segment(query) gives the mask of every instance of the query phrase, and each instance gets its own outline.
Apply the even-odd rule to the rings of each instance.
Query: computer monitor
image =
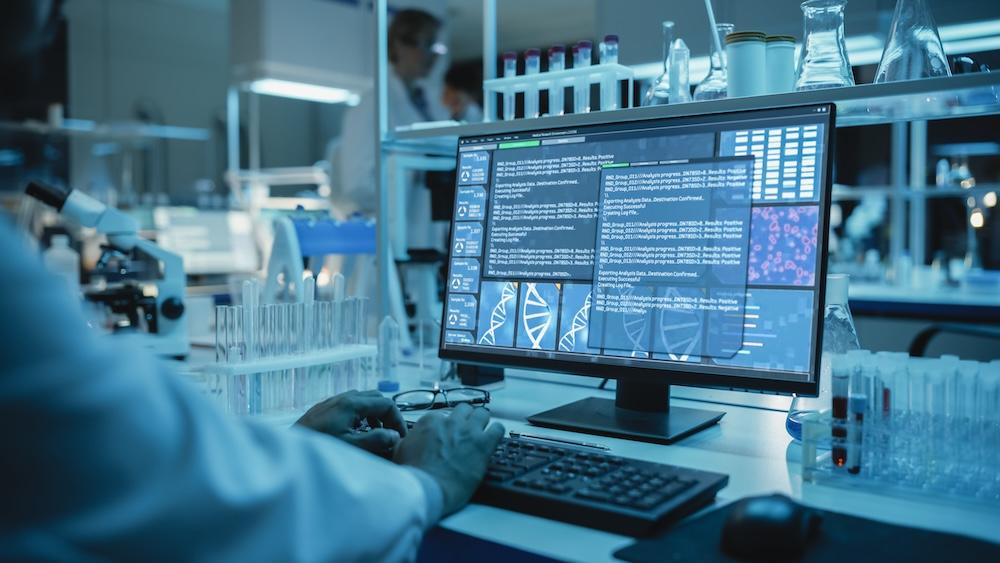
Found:
[[[618,379],[616,400],[589,398],[529,417],[533,424],[668,443],[717,422],[724,413],[668,406],[670,384],[813,395],[818,391],[835,106],[823,104],[681,117],[633,120],[557,129],[538,129],[458,140],[457,181],[440,352],[443,359]]]

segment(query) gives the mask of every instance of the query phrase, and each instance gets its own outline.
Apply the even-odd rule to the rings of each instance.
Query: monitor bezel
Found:
[[[811,382],[772,379],[736,374],[718,374],[611,364],[598,362],[579,362],[536,356],[519,356],[445,348],[446,325],[442,322],[438,350],[440,359],[487,366],[522,368],[534,371],[555,372],[588,377],[623,379],[653,383],[781,394],[819,395],[823,332],[822,327],[826,288],[829,226],[834,155],[834,130],[836,126],[836,106],[832,103],[821,103],[762,107],[750,109],[690,115],[621,120],[616,121],[635,125],[661,122],[667,125],[672,121],[702,117],[716,119],[722,116],[765,111],[827,108],[828,124],[824,131],[825,155],[819,203],[822,221],[817,233],[817,247],[821,253],[816,279],[818,304],[813,304],[817,315],[812,327],[814,345],[811,366]],[[616,123],[615,117],[622,117],[620,112],[612,112],[606,120],[568,128],[575,129]],[[505,133],[511,135],[563,129],[558,127],[526,127],[515,132]],[[456,147],[456,170],[460,154],[457,148],[464,140],[482,138],[481,134],[460,137]],[[451,275],[451,258],[447,262],[447,280]],[[446,298],[443,303],[442,319],[447,307]],[[453,216],[451,222],[453,237],[455,220]],[[730,371],[750,368],[725,368]],[[458,193],[456,176],[456,199]]]

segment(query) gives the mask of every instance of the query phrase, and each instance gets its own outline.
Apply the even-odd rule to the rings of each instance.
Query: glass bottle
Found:
[[[830,408],[832,395],[832,372],[831,368],[832,356],[846,353],[851,350],[861,349],[848,302],[848,287],[849,279],[846,274],[831,274],[827,278],[826,298],[821,363],[820,383],[818,397],[805,397],[794,395],[786,419],[786,430],[797,441],[801,441],[802,431],[802,418],[806,415]]]
[[[678,38],[673,43],[671,50],[669,67],[670,71],[669,76],[670,83],[669,104],[692,102],[689,75],[690,51],[683,39]]]
[[[929,7],[927,0],[897,0],[889,35],[873,82],[878,83],[952,75],[949,66],[938,31]]]
[[[710,69],[708,74],[694,90],[694,100],[698,101],[727,98],[727,78],[725,52],[716,50],[715,41],[711,41],[712,52],[710,56]],[[728,23],[718,23],[716,29],[719,36],[719,45],[725,45],[725,37],[734,31],[734,24]]]
[[[674,21],[662,21],[663,45],[663,72],[653,83],[645,95],[643,101],[643,106],[663,105],[669,103],[670,85],[669,72],[670,74],[669,63],[670,51],[674,36]]]
[[[844,12],[847,0],[807,0],[800,5],[804,15],[803,47],[800,54],[796,84],[796,90],[810,90],[833,87],[853,86],[855,83],[845,44]]]

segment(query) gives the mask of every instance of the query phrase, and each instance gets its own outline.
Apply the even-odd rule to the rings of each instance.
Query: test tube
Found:
[[[379,392],[395,392],[399,390],[398,372],[400,337],[400,328],[393,316],[386,316],[381,322],[379,326],[378,351],[378,370],[379,374],[378,387]]]
[[[513,90],[505,86],[503,94],[503,112],[504,120],[513,120],[515,116],[515,95]],[[516,52],[507,52],[503,54],[504,72],[503,77],[508,78],[516,76],[517,56]]]
[[[226,306],[220,305],[215,307],[215,354],[217,363],[227,363],[227,356],[226,344],[228,337],[228,329],[226,317]]]
[[[549,115],[564,115],[564,89],[560,80],[553,78],[549,91]],[[559,72],[565,70],[565,48],[562,46],[553,46],[548,51],[549,63],[548,70],[550,73]]]
[[[831,458],[835,467],[842,468],[847,464],[847,429],[849,382],[849,367],[847,363],[847,357],[839,354],[831,355],[832,391],[832,426],[831,433],[832,441]]]
[[[580,76],[576,82],[574,88],[574,113],[585,113],[590,111],[590,85],[589,78],[585,76]],[[591,66],[592,48],[592,42],[588,40],[580,40],[574,48],[573,52],[574,56],[574,68],[582,68]]]
[[[621,105],[619,84],[614,75],[608,75],[601,81],[601,104],[600,108],[602,111],[618,109]],[[600,45],[600,64],[605,65],[618,63],[618,35],[606,35]]]
[[[848,406],[849,414],[849,434],[847,458],[847,469],[850,474],[860,474],[863,459],[865,414],[868,408],[868,392],[870,378],[866,368],[868,364],[867,359],[862,359],[862,354],[851,354],[850,386]]]
[[[601,45],[600,58],[600,64],[618,64],[619,39],[617,35],[606,35]]]
[[[525,117],[530,118],[535,118],[539,116],[539,90],[537,85],[527,87],[525,94]],[[534,48],[525,50],[525,75],[538,75],[540,71],[540,50]]]

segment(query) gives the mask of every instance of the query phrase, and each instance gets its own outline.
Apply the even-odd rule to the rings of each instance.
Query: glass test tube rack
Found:
[[[572,88],[574,93],[581,88],[585,88],[589,92],[592,85],[596,84],[600,86],[599,108],[594,104],[590,104],[590,111],[602,110],[612,110],[630,106],[629,102],[633,88],[634,71],[626,66],[613,63],[605,63],[596,65],[492,79],[484,81],[484,113],[487,120],[492,120],[497,114],[497,97],[504,99],[513,99],[516,94],[551,92],[557,89]],[[619,104],[618,89],[621,81],[626,81],[628,96]],[[560,115],[562,108],[550,108],[549,115]],[[575,96],[571,95],[563,98],[573,100]]]
[[[375,388],[376,345],[369,344],[367,335],[368,302],[366,298],[345,298],[338,296],[329,301],[316,301],[314,279],[306,280],[303,302],[270,304],[259,304],[259,286],[255,281],[244,283],[243,304],[236,306],[217,306],[216,311],[216,363],[203,366],[200,375],[205,392],[227,413],[241,415],[263,415],[302,410],[332,395],[347,391]]]
[[[825,485],[856,488],[894,496],[928,498],[995,507],[1000,501],[1000,411],[1000,362],[983,363],[947,358],[940,359],[910,358],[903,354],[870,353],[846,355],[846,374],[850,381],[850,396],[838,398],[835,390],[831,409],[807,415],[803,420],[802,471],[804,481]]]

